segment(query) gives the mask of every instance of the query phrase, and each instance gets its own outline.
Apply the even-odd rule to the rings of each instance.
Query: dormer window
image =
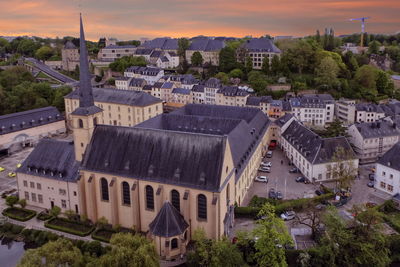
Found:
[[[150,165],[148,171],[148,175],[150,176],[154,174],[154,166],[152,165]]]

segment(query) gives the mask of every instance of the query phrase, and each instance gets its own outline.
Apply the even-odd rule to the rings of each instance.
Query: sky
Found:
[[[52,37],[79,36],[79,12],[82,12],[85,26],[86,38],[95,41],[102,37],[114,37],[120,40],[161,37],[190,37],[198,35],[240,37],[249,35],[257,37],[267,34],[272,36],[281,35],[302,36],[314,34],[317,28],[323,33],[325,27],[334,28],[336,34],[347,34],[359,32],[361,28],[360,23],[348,19],[366,16],[372,17],[366,22],[366,30],[371,33],[394,33],[400,31],[400,0],[343,0],[339,1],[327,0],[177,0],[13,0],[9,1],[0,0],[0,35],[9,36],[27,35],[31,36]]]

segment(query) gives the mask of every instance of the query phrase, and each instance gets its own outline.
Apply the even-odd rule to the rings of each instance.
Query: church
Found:
[[[52,205],[59,205],[60,197],[57,190],[46,189],[55,186],[73,188],[62,196],[65,203],[63,210],[71,209],[80,214],[85,214],[93,223],[104,216],[111,224],[135,229],[146,234],[153,241],[161,258],[170,259],[185,253],[187,245],[195,229],[202,228],[209,238],[217,239],[230,233],[234,220],[234,204],[240,205],[256,175],[262,156],[266,151],[272,135],[269,118],[260,110],[255,108],[194,104],[190,104],[168,114],[159,114],[134,126],[104,125],[102,115],[103,109],[95,104],[93,89],[91,85],[83,27],[81,18],[80,69],[81,73],[79,91],[75,93],[79,98],[79,106],[70,113],[70,121],[74,137],[74,142],[42,140],[25,162],[18,172],[18,184],[20,196],[29,195],[35,190],[35,196],[40,192],[42,200],[41,207],[50,209]],[[40,205],[29,198],[28,205]],[[35,185],[40,180],[40,191]],[[46,186],[52,182],[59,185]],[[35,188],[28,186],[33,182]]]

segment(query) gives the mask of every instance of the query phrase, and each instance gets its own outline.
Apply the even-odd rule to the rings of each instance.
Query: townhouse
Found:
[[[186,58],[189,64],[192,64],[191,60],[193,53],[198,52],[202,55],[203,60],[203,64],[207,64],[215,66],[219,66],[219,53],[221,49],[225,47],[225,42],[222,40],[215,40],[207,38],[208,39],[197,39],[192,41],[189,47],[186,51]]]
[[[100,49],[100,50],[98,54],[98,58],[101,62],[102,61],[112,62],[119,58],[126,56],[131,56],[135,55],[135,50],[136,52],[137,47],[133,45],[125,45],[121,46],[117,45],[110,45]]]
[[[242,107],[246,106],[247,99],[249,95],[249,93],[241,88],[240,90],[238,86],[224,86],[216,92],[216,104],[219,105],[238,106],[242,106]]]
[[[237,61],[245,63],[247,58],[251,58],[253,65],[253,69],[261,69],[264,58],[268,58],[270,65],[272,60],[275,55],[280,57],[281,51],[276,47],[271,39],[265,38],[253,38],[245,41],[237,50]]]
[[[376,163],[375,182],[375,188],[389,194],[393,196],[400,194],[400,162],[399,158],[400,152],[400,143],[396,143],[393,147],[386,152]]]
[[[145,79],[146,83],[152,85],[160,80],[160,78],[164,76],[164,70],[158,68],[150,67],[144,67],[134,66],[127,68],[124,72],[124,77],[129,77]]]

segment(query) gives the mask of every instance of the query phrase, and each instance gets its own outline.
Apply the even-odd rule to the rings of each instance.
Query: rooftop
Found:
[[[399,158],[400,152],[400,142],[398,142],[380,158],[377,162],[379,164],[381,164],[394,169],[398,171],[400,171],[400,162]]]
[[[396,136],[400,135],[400,132],[399,125],[390,121],[380,120],[379,121],[373,122],[358,123],[356,124],[355,125],[357,129],[363,138],[371,138],[387,136]]]
[[[246,40],[246,42],[242,44],[242,46],[251,52],[268,52],[279,53],[281,52],[279,48],[276,47],[273,43],[273,41],[267,38],[254,38]]]
[[[220,40],[205,39],[202,39],[198,40],[193,40],[190,45],[188,49],[188,50],[203,51],[218,51],[225,47],[225,45],[224,41]]]

